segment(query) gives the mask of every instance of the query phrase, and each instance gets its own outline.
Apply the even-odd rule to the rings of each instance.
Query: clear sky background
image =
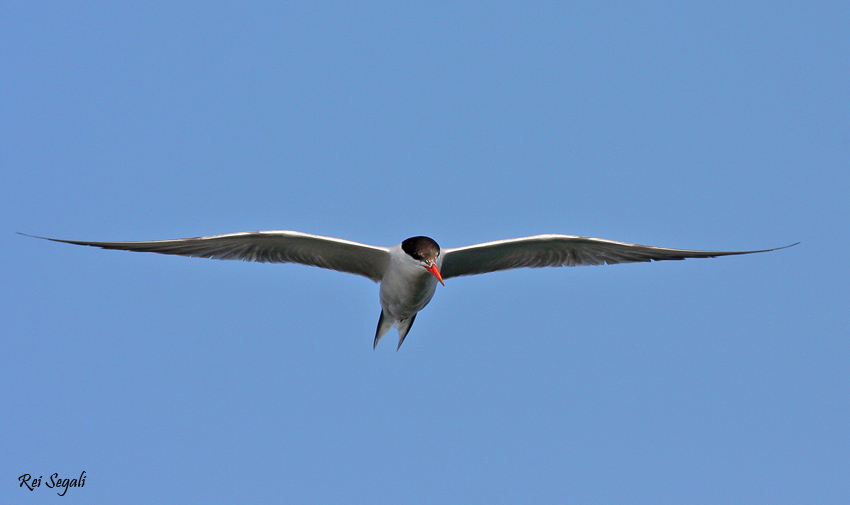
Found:
[[[0,277],[0,390],[0,503],[441,503],[844,504],[850,502],[850,330],[848,279],[850,159],[850,9],[846,2],[407,3],[149,2],[5,2],[0,9]],[[430,235],[446,248],[541,233],[577,234],[668,247],[723,250],[802,245],[768,254],[679,262],[515,271],[449,280],[419,317],[398,353],[395,330],[373,352],[372,340],[380,311],[377,286],[363,278],[303,266],[255,264],[98,250],[31,239],[14,232],[87,240],[139,240],[187,237],[259,229],[290,229],[391,247],[410,235]],[[86,485],[60,498],[43,486],[31,492],[17,487],[20,474],[75,476],[86,470]]]

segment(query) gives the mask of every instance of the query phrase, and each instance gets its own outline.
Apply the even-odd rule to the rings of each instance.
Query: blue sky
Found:
[[[55,503],[52,489],[19,489],[19,474],[87,476],[85,488],[68,490],[64,503],[771,503],[847,503],[850,498],[850,360],[847,267],[850,179],[850,9],[845,2],[627,2],[568,5],[564,3],[222,3],[6,2],[0,9],[0,205],[2,224],[0,497],[2,503]],[[511,271],[448,281],[418,318],[399,353],[392,338],[371,350],[379,309],[376,286],[364,278],[294,265],[266,265],[97,250],[30,239],[15,232],[85,240],[138,240],[186,237],[258,229],[289,229],[388,246],[414,235],[429,235],[446,247],[541,233],[577,234],[669,247],[724,250],[777,247],[801,240],[793,249],[752,256],[615,266]]]

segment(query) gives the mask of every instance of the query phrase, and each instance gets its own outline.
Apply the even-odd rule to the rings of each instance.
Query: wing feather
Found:
[[[443,249],[441,272],[444,279],[460,276],[478,274],[525,267],[535,268],[546,267],[596,265],[669,260],[682,260],[688,258],[705,258],[766,252],[789,247],[796,244],[773,249],[742,251],[709,251],[663,248],[588,237],[549,234],[490,242],[463,247]]]
[[[168,240],[120,242],[79,241],[39,237],[52,241],[111,249],[227,260],[239,260],[268,263],[295,263],[340,271],[364,276],[376,282],[380,281],[389,262],[389,249],[335,238],[314,235],[292,231],[254,231],[219,235]]]

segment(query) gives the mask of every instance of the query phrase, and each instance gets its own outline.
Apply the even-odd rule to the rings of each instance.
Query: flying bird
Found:
[[[112,242],[67,240],[44,237],[35,237],[58,242],[112,249],[218,259],[230,259],[270,263],[295,263],[362,275],[380,284],[380,303],[382,308],[372,349],[394,325],[399,333],[398,351],[417,315],[432,300],[437,283],[455,277],[526,267],[530,268],[611,264],[725,256],[767,252],[790,247],[798,243],[771,249],[743,251],[702,251],[656,247],[581,236],[550,234],[495,241],[454,248],[441,248],[434,239],[423,236],[411,237],[392,247],[379,247],[341,239],[291,231],[253,231],[218,235],[168,240]]]

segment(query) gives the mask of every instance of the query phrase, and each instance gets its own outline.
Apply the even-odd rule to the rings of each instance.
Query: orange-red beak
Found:
[[[432,265],[428,267],[424,267],[432,273],[444,287],[444,283],[441,275],[436,265]]]

